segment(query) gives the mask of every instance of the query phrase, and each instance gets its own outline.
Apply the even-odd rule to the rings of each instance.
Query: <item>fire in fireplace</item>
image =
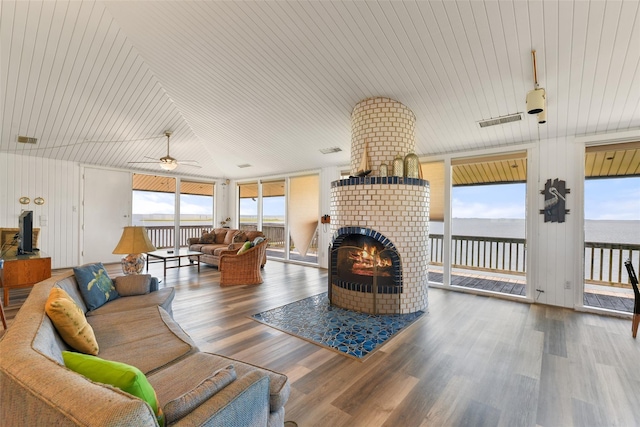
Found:
[[[344,280],[357,282],[365,284],[373,284],[373,279],[375,275],[378,279],[392,277],[392,261],[389,254],[384,252],[384,246],[371,237],[359,235],[349,235],[343,239],[337,256],[338,276]],[[393,280],[383,279],[384,284],[393,285]],[[378,284],[383,284],[379,279]]]
[[[377,285],[377,293],[386,293],[391,294],[401,292],[400,268],[399,257],[396,250],[391,246],[386,246],[380,241],[368,234],[373,234],[384,239],[380,234],[370,230],[366,230],[365,234],[343,234],[334,240],[331,251],[332,271],[330,281],[341,288],[362,292],[373,292],[373,284]]]

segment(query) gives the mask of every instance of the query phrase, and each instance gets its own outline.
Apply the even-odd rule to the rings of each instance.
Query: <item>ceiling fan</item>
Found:
[[[169,155],[169,147],[170,137],[173,132],[168,130],[163,133],[167,138],[167,155],[157,159],[145,156],[144,158],[149,159],[153,161],[127,162],[131,164],[152,163],[157,163],[163,169],[169,171],[173,170],[179,165],[201,168],[196,160],[183,160],[179,161]]]

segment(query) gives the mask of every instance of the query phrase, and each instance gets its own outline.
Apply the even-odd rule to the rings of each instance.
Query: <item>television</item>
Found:
[[[33,211],[24,211],[20,214],[19,221],[19,242],[17,254],[19,255],[33,253]]]

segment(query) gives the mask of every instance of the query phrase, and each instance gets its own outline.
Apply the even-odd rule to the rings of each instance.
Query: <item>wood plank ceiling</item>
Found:
[[[143,171],[161,172],[156,164],[129,164],[167,155],[164,130],[172,130],[171,157],[199,161],[200,169],[181,165],[172,173],[203,178],[248,178],[349,163],[351,109],[361,99],[378,95],[394,98],[411,108],[417,116],[417,154],[426,155],[508,146],[529,141],[640,129],[640,2],[636,1],[335,1],[91,1],[1,1],[0,6],[0,151]],[[539,126],[534,116],[526,115],[522,121],[480,129],[476,122],[524,111],[526,92],[533,88],[531,49],[537,50],[539,84],[547,90],[547,123]],[[18,134],[39,139],[36,145],[17,143]],[[318,150],[338,146],[342,152],[324,155]]]

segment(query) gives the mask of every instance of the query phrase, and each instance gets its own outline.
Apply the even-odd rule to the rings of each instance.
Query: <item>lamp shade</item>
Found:
[[[527,94],[526,101],[526,105],[528,114],[536,114],[540,113],[544,111],[545,105],[546,93],[543,88],[539,88],[529,91]]]
[[[113,254],[136,254],[150,252],[156,250],[155,246],[150,241],[145,228],[140,226],[125,226],[119,242],[113,252]]]

